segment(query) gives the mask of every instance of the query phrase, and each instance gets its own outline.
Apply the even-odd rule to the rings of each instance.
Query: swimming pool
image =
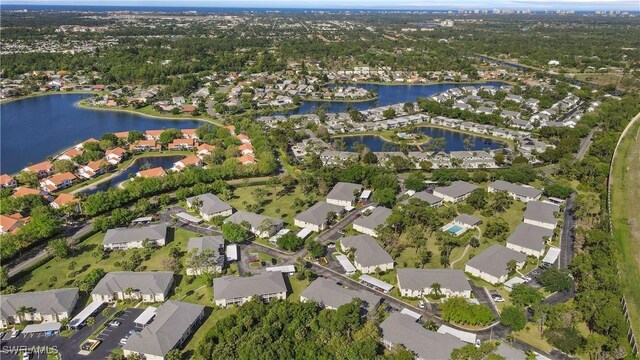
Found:
[[[457,234],[461,232],[463,229],[462,227],[455,225],[453,225],[447,229],[447,231],[453,234]]]

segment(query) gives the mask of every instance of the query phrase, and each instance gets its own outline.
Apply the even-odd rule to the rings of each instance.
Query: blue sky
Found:
[[[370,9],[457,9],[496,8],[529,9],[535,10],[554,9],[596,10],[604,9],[640,11],[640,0],[494,0],[485,1],[475,0],[433,0],[429,1],[409,0],[306,0],[274,0],[270,1],[258,0],[238,0],[226,1],[186,0],[182,1],[170,0],[2,0],[3,4],[62,5],[104,5],[127,6],[157,6],[232,7],[302,8],[325,8],[334,9],[347,8]]]

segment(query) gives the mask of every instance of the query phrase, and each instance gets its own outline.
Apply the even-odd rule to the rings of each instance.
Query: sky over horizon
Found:
[[[487,1],[471,0],[434,0],[430,1],[408,0],[314,0],[276,0],[272,1],[250,0],[217,1],[197,0],[186,0],[182,1],[170,0],[35,0],[2,0],[3,5],[39,5],[114,6],[208,7],[242,7],[265,8],[275,8],[354,9],[483,9],[502,8],[514,9],[549,10],[557,9],[592,10],[615,10],[640,11],[640,0],[491,0]]]

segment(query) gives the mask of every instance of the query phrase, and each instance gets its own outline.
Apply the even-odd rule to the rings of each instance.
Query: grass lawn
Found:
[[[228,201],[231,205],[237,209],[246,210],[248,205],[256,203],[256,199],[255,192],[262,190],[267,194],[264,198],[264,204],[261,214],[281,219],[289,225],[293,225],[293,218],[300,212],[306,209],[306,207],[293,207],[294,199],[299,198],[305,200],[318,200],[314,195],[303,193],[299,186],[294,191],[286,195],[280,196],[276,193],[283,187],[279,186],[260,185],[258,186],[247,186],[234,189],[234,198]]]
[[[628,309],[636,339],[640,336],[640,215],[640,164],[640,135],[640,121],[637,121],[629,130],[621,142],[613,164],[611,184],[611,218],[613,234],[618,251],[618,261],[621,271],[619,275],[625,285],[625,294]]]
[[[129,258],[134,250],[120,251],[106,253],[104,258],[97,261],[97,258],[92,256],[93,251],[102,246],[102,241],[105,233],[96,233],[79,244],[74,256],[66,259],[53,259],[20,278],[16,283],[21,292],[46,290],[48,289],[70,287],[76,279],[83,279],[86,273],[95,268],[101,268],[106,272],[123,270],[114,264]],[[176,229],[173,240],[163,247],[154,250],[149,260],[144,261],[141,266],[147,271],[160,270],[165,270],[162,263],[163,259],[168,257],[170,247],[178,246],[182,252],[186,252],[186,245],[189,237],[197,236],[197,234],[183,229]],[[71,262],[75,262],[75,276],[70,276],[72,272],[69,268]]]
[[[170,297],[170,299],[209,306],[213,305],[213,290],[212,283],[207,282],[204,276],[192,276],[180,275],[176,277],[174,292]]]
[[[213,309],[209,307],[204,311],[211,313],[200,327],[195,333],[186,345],[184,351],[188,353],[193,353],[197,347],[200,342],[205,338],[207,332],[214,327],[217,322],[221,319],[231,315],[238,311],[239,307],[232,307],[224,309]]]
[[[522,330],[518,332],[514,332],[515,338],[520,340],[533,346],[534,347],[549,353],[553,348],[544,338],[540,336],[540,332],[536,326],[532,324],[527,324],[527,326]]]
[[[292,276],[287,277],[288,281],[291,286],[292,293],[288,296],[287,300],[293,302],[300,302],[300,296],[301,292],[309,286],[310,282],[308,279],[300,280],[296,279],[296,273]]]

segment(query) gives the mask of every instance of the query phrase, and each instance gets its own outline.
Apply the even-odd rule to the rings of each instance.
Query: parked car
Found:
[[[127,343],[128,339],[128,337],[126,337],[122,338],[119,342],[120,344],[125,345]]]
[[[476,339],[475,346],[477,348],[479,348],[481,346],[481,342],[480,339]]]
[[[530,277],[525,275],[525,276],[520,277],[524,280],[526,281],[524,282],[529,282],[533,279]]]
[[[0,340],[3,339],[6,333],[4,332],[0,332]]]
[[[22,332],[19,330],[16,330],[12,331],[10,338],[12,339],[18,337],[18,335]]]
[[[30,359],[30,355],[29,352],[26,351],[22,353],[22,360],[28,360]]]
[[[111,327],[117,327],[121,325],[120,321],[114,320],[109,323],[110,328]]]
[[[420,300],[418,304],[419,308],[424,309],[426,306],[425,302],[422,300]]]

